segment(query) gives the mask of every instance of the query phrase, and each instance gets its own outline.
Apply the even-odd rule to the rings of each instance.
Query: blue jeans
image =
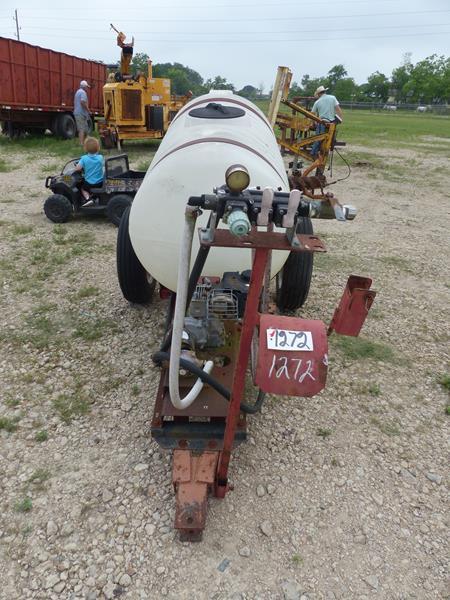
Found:
[[[311,155],[315,157],[318,155],[321,144],[321,141],[315,141],[312,146],[311,151]],[[318,135],[326,132],[326,128],[325,124],[319,123],[318,123],[315,131],[316,135]]]

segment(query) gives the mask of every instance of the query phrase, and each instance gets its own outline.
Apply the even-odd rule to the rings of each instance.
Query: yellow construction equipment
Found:
[[[320,179],[317,183],[317,187],[323,188],[327,184],[323,174],[331,153],[336,143],[336,123],[323,121],[304,106],[300,105],[301,98],[288,99],[290,85],[292,78],[292,73],[288,67],[279,66],[268,111],[268,118],[276,133],[279,128],[277,139],[282,151],[294,155],[293,169],[290,179],[292,187],[299,187],[305,195],[319,199],[329,199],[330,194],[319,194],[307,189],[310,182],[308,176],[315,170]],[[311,148],[315,141],[321,144],[317,155],[311,154]],[[299,159],[310,163],[302,172],[298,167]],[[319,123],[325,126],[325,133],[316,134],[315,130]],[[286,106],[290,111],[280,111],[280,105]]]
[[[152,60],[148,61],[147,74],[139,72],[134,77],[130,73],[130,65],[133,55],[134,37],[130,43],[125,43],[126,35],[111,24],[111,28],[117,33],[117,44],[121,49],[120,71],[110,75],[103,89],[104,111],[104,122],[99,122],[98,129],[102,144],[104,148],[121,147],[122,140],[139,139],[158,139],[163,137],[172,119],[178,110],[188,101],[192,94],[184,96],[177,96],[171,95],[171,84],[170,79],[162,78],[152,78]]]

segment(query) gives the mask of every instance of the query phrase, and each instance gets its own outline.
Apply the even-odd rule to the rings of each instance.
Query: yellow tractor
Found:
[[[177,96],[171,95],[171,83],[169,78],[152,78],[152,62],[148,60],[148,70],[147,75],[140,72],[133,76],[130,73],[130,65],[133,55],[134,37],[130,43],[125,42],[126,36],[123,32],[119,31],[111,23],[111,27],[117,34],[117,44],[121,49],[120,71],[109,75],[108,80],[103,89],[104,111],[104,121],[98,122],[98,130],[103,148],[111,148],[116,147],[120,150],[122,141],[133,139],[159,139],[163,137],[172,119],[179,109],[188,101],[192,94],[188,92],[187,96]]]

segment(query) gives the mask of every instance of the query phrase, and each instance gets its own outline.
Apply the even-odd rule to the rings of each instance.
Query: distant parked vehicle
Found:
[[[383,110],[396,111],[398,106],[390,104],[386,104],[383,106]]]
[[[43,134],[49,128],[54,134],[66,139],[75,138],[77,131],[73,110],[74,95],[79,86],[81,80],[87,80],[91,87],[89,91],[89,107],[92,117],[103,115],[103,100],[102,93],[107,74],[107,69],[105,64],[55,51],[8,38],[0,37],[0,118],[3,133],[12,137],[26,132]]]
[[[105,158],[105,175],[103,183],[96,188],[91,187],[92,203],[85,205],[86,201],[82,196],[80,189],[82,177],[81,172],[74,170],[80,158],[71,159],[63,168],[60,175],[46,177],[45,187],[54,193],[48,197],[44,204],[44,212],[49,219],[56,223],[63,223],[68,221],[74,213],[88,214],[105,214],[114,225],[119,226],[123,213],[131,204],[145,176],[145,172],[130,170],[128,158],[126,154]]]

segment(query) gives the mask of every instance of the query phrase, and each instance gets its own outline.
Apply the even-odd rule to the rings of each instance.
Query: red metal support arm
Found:
[[[255,252],[249,289],[244,315],[237,364],[233,380],[231,400],[226,420],[223,447],[217,471],[215,496],[223,498],[228,490],[228,471],[238,418],[240,413],[240,406],[245,386],[246,373],[250,354],[254,329],[259,324],[259,304],[270,248],[257,248]]]

